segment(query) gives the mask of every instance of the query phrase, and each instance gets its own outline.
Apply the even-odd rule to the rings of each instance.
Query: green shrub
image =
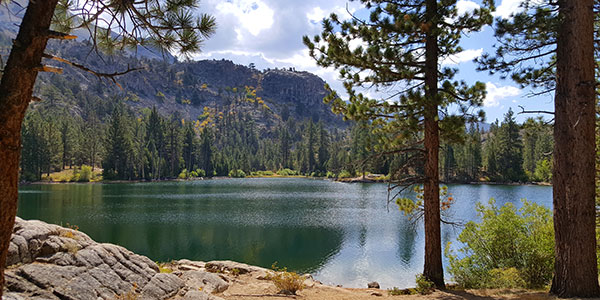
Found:
[[[190,175],[190,177],[194,178],[198,177],[198,175],[196,171],[191,171],[189,175]]]
[[[417,294],[417,292],[416,290],[411,288],[407,289],[400,289],[397,287],[393,287],[392,289],[388,289],[388,295],[393,296],[406,295],[410,295]]]
[[[416,277],[416,286],[415,290],[420,294],[424,295],[432,293],[434,290],[434,283],[428,279],[422,274],[417,274]]]
[[[463,246],[458,250],[461,256],[455,255],[447,246],[446,253],[450,263],[449,271],[459,285],[465,288],[508,287],[516,287],[539,288],[548,284],[552,278],[554,259],[554,240],[553,225],[550,210],[542,206],[523,200],[523,207],[518,210],[510,202],[499,208],[495,206],[495,200],[491,199],[488,206],[478,204],[476,208],[478,215],[483,219],[481,223],[469,222],[459,236],[458,240]]]
[[[343,170],[339,173],[338,178],[349,178],[353,177],[351,173],[350,172],[346,170]]]
[[[80,175],[78,171],[78,170],[75,169],[72,176],[66,175],[68,174],[62,175],[58,178],[59,183],[60,182],[75,182],[79,181],[79,177]]]
[[[206,173],[205,170],[201,169],[197,169],[196,172],[198,177],[206,177]]]
[[[336,178],[336,174],[330,171],[327,171],[326,175],[324,176],[327,178]]]
[[[489,273],[491,280],[486,287],[491,288],[518,288],[527,286],[527,283],[523,280],[519,271],[513,267],[502,269],[499,268],[490,270]]]
[[[269,170],[265,171],[254,171],[249,175],[254,176],[261,177],[266,176],[270,176],[274,175],[274,172]]]
[[[82,165],[79,173],[79,177],[77,181],[82,182],[88,182],[91,180],[92,174],[92,167],[87,165]]]
[[[183,169],[179,175],[178,174],[178,179],[186,179],[188,178],[188,174],[187,169]]]
[[[242,178],[246,177],[246,173],[242,170],[238,169],[234,170],[230,170],[230,171],[228,175],[229,177],[238,178]]]
[[[276,171],[278,172],[276,173],[281,176],[292,176],[297,175],[297,172],[293,170],[287,168]]]
[[[536,181],[549,182],[551,181],[552,175],[552,166],[551,162],[547,159],[544,159],[537,162],[533,176]]]

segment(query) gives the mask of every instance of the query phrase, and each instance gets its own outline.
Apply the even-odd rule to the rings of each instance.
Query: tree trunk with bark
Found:
[[[439,288],[445,288],[443,275],[441,242],[439,185],[439,168],[438,164],[439,152],[438,98],[438,42],[436,32],[437,0],[426,0],[426,19],[428,23],[429,29],[426,33],[425,58],[425,66],[426,104],[424,108],[424,119],[425,177],[423,196],[424,200],[425,251],[424,276],[435,284]]]
[[[554,148],[553,191],[555,242],[555,272],[550,292],[561,297],[600,297],[598,281],[596,254],[595,223],[595,95],[593,28],[594,17],[593,12],[593,0],[559,0],[559,16],[562,21],[558,31],[557,48],[557,82],[555,100]]]
[[[6,262],[9,244],[17,211],[19,164],[21,145],[21,125],[28,105],[32,97],[33,87],[39,70],[41,66],[42,55],[45,49],[49,36],[49,30],[54,10],[58,0],[45,0],[43,1],[30,1],[20,27],[19,33],[14,41],[10,54],[3,72],[0,84],[0,218],[0,299],[2,294],[2,287],[4,283],[4,277],[3,273]]]

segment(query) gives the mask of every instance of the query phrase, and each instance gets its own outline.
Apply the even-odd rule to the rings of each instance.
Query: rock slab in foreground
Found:
[[[38,221],[26,221],[17,217],[10,244],[5,273],[6,282],[3,299],[32,299],[81,300],[116,299],[129,296],[139,299],[207,299],[216,300],[221,299],[206,292],[221,292],[227,289],[229,285],[225,280],[212,273],[207,272],[202,262],[191,262],[187,264],[199,266],[192,272],[160,273],[158,266],[149,258],[134,253],[118,245],[97,243],[84,233],[67,228]]]

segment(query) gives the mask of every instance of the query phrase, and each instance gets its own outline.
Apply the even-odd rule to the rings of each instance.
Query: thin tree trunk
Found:
[[[20,27],[19,32],[15,40],[0,83],[0,175],[0,227],[0,299],[4,282],[3,272],[6,262],[8,248],[14,224],[17,209],[19,165],[21,142],[21,126],[28,104],[32,97],[33,88],[38,72],[36,68],[40,66],[42,55],[48,40],[48,31],[57,0],[47,0],[43,1],[30,1]]]
[[[559,16],[562,20],[558,33],[557,46],[557,83],[555,99],[554,151],[553,186],[554,221],[555,235],[555,272],[550,292],[561,297],[600,297],[597,268],[595,230],[595,93],[593,29],[593,0],[559,0]]]
[[[437,9],[437,0],[427,0],[426,5],[426,18],[429,28],[426,38],[426,57],[425,66],[426,104],[424,108],[424,125],[425,171],[424,194],[425,251],[424,276],[435,284],[439,288],[445,288],[443,273],[441,249],[440,211],[439,188],[439,168],[438,164],[439,154],[439,128],[437,119],[438,115],[437,97],[438,81],[438,42],[435,33]]]

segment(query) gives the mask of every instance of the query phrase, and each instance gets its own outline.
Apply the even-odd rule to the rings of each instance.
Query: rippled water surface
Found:
[[[366,282],[377,281],[385,288],[414,286],[415,274],[422,272],[424,243],[421,223],[414,224],[401,213],[394,204],[386,205],[387,184],[347,184],[321,180],[275,178],[271,179],[220,179],[200,181],[109,184],[75,184],[29,185],[20,187],[19,216],[26,219],[38,219],[57,224],[74,224],[97,241],[115,243],[158,261],[185,258],[202,261],[227,259],[268,267],[274,262],[300,272],[309,272],[324,283],[339,284],[350,287],[366,287]],[[499,206],[509,201],[520,207],[522,198],[550,207],[552,203],[552,188],[543,186],[450,185],[449,190],[457,200],[449,212],[452,221],[476,220],[475,203],[495,198]],[[460,228],[443,225],[442,238],[444,244],[455,240]]]

